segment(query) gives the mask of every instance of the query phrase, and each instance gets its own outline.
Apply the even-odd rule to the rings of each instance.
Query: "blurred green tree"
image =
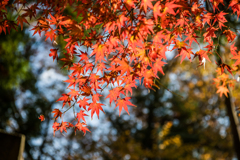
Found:
[[[39,62],[41,66],[36,70],[34,71],[33,61],[33,57],[36,56],[37,50],[36,46],[44,44],[41,42],[36,42],[34,38],[30,38],[29,33],[26,29],[22,32],[11,31],[11,34],[4,35],[4,32],[0,36],[0,71],[1,75],[0,82],[0,128],[8,132],[20,133],[26,135],[25,154],[25,159],[40,159],[40,157],[34,157],[34,152],[39,152],[38,156],[39,156],[45,153],[44,148],[47,143],[51,144],[51,140],[47,139],[49,132],[48,127],[49,129],[50,121],[51,107],[55,101],[47,99],[47,97],[44,92],[40,91],[36,84],[39,80],[39,76],[42,72],[45,66]],[[44,114],[46,119],[42,124],[38,117],[40,114]],[[57,96],[58,89],[53,85],[48,87],[53,89]],[[32,140],[40,139],[41,144],[35,144]],[[53,157],[53,155],[49,155],[47,156]]]

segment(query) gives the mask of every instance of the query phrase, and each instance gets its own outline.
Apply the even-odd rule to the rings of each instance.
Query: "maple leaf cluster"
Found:
[[[222,61],[217,63],[217,78],[214,80],[220,96],[225,95],[229,92],[227,85],[233,86],[234,81],[230,79],[225,69],[231,74],[234,69],[223,61],[217,52],[217,48],[220,44],[213,43],[220,35],[225,35],[229,43],[233,43],[237,34],[236,30],[229,27],[225,16],[231,14],[239,17],[240,13],[240,3],[236,0],[232,0],[228,6],[221,0],[148,0],[98,0],[94,1],[78,0],[39,0],[34,3],[29,3],[25,0],[15,0],[14,5],[19,7],[14,7],[8,4],[8,0],[5,0],[0,3],[0,31],[6,34],[6,30],[15,29],[19,25],[23,28],[23,24],[29,24],[32,18],[37,19],[37,23],[32,29],[35,34],[43,35],[48,39],[57,44],[58,37],[62,37],[66,43],[63,54],[64,58],[58,59],[60,51],[57,45],[50,50],[49,56],[63,62],[62,68],[67,68],[69,71],[69,79],[64,82],[69,83],[68,87],[70,92],[63,94],[57,101],[63,101],[62,111],[58,109],[54,109],[54,122],[53,127],[54,133],[59,130],[67,132],[67,128],[73,128],[77,131],[83,131],[85,135],[87,130],[85,117],[86,113],[91,111],[91,118],[95,114],[99,117],[100,112],[104,112],[104,104],[100,103],[100,97],[104,97],[103,90],[110,88],[109,93],[105,98],[110,100],[110,104],[115,103],[115,108],[119,108],[119,116],[123,108],[129,115],[128,106],[134,106],[130,101],[132,94],[132,89],[139,82],[147,88],[152,89],[158,87],[155,83],[159,73],[164,75],[163,65],[166,65],[166,55],[167,51],[175,51],[177,55],[174,57],[181,57],[181,64],[186,57],[191,61],[197,57],[199,60],[199,66],[205,64],[205,59],[211,62],[209,56],[219,56]],[[75,123],[63,122],[63,114],[70,109],[74,108],[75,104],[79,105],[80,110],[75,116]],[[236,65],[240,65],[240,52],[237,52],[237,48],[232,44],[230,50]],[[18,12],[16,21],[8,20],[6,14],[8,7]],[[78,21],[72,15],[68,15],[63,11],[70,5],[77,17],[82,17]],[[193,41],[201,48],[194,54],[192,46]],[[199,45],[200,37],[208,45],[203,48]],[[203,3],[208,3],[212,10],[206,10]],[[88,48],[88,53],[80,48]],[[227,8],[223,12],[222,7]],[[40,116],[41,121],[45,118]],[[60,123],[56,121],[62,119]]]

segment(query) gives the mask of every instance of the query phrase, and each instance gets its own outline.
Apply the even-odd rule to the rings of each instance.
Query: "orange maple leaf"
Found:
[[[236,54],[238,55],[236,55],[230,59],[236,59],[237,60],[234,64],[234,66],[236,66],[240,64],[240,51]]]
[[[219,86],[217,92],[215,93],[220,93],[220,97],[222,97],[222,94],[225,94],[226,97],[228,97],[228,94],[226,94],[230,92],[229,91],[227,87],[223,86]]]

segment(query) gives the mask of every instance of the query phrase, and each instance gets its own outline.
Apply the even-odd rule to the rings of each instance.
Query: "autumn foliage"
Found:
[[[137,87],[137,84],[141,84],[150,89],[158,88],[158,73],[164,75],[164,66],[166,62],[168,51],[173,51],[182,63],[186,58],[190,61],[198,59],[199,67],[204,67],[206,62],[211,63],[216,63],[216,67],[217,77],[213,80],[216,87],[216,92],[222,95],[228,96],[228,86],[233,87],[236,80],[230,78],[229,74],[234,75],[238,74],[238,66],[240,63],[240,53],[235,45],[234,41],[237,34],[237,30],[228,26],[226,16],[231,16],[237,19],[240,14],[240,3],[236,0],[232,0],[228,5],[222,0],[110,0],[38,0],[29,2],[25,0],[15,0],[13,4],[8,3],[8,0],[4,0],[0,2],[0,33],[4,32],[6,34],[12,29],[19,30],[23,28],[24,24],[29,25],[34,19],[36,22],[32,28],[34,35],[38,34],[48,40],[55,44],[49,52],[49,56],[56,60],[64,62],[62,68],[66,68],[69,72],[69,79],[65,81],[68,85],[70,92],[64,94],[56,101],[63,101],[62,109],[54,109],[52,113],[55,121],[53,125],[53,131],[67,132],[67,128],[72,128],[76,131],[90,132],[86,125],[85,117],[88,113],[92,118],[95,114],[99,117],[100,112],[104,112],[105,105],[100,102],[100,98],[110,99],[110,104],[115,103],[115,108],[119,108],[119,116],[124,109],[129,115],[128,107],[133,105],[130,100],[132,95],[132,88]],[[232,55],[232,60],[236,63],[228,64],[222,59],[217,50],[219,46],[218,39],[219,35],[225,35],[230,47],[230,51]],[[76,104],[81,108],[80,112],[76,113],[74,122],[66,122],[62,120],[65,112],[74,108]],[[61,51],[58,45],[59,38],[63,38],[66,43],[65,50]],[[7,15],[9,11],[17,13],[15,19],[9,19]],[[65,9],[70,6],[75,15],[65,13]],[[193,52],[193,43],[197,44],[199,48],[197,52]],[[103,90],[108,89],[109,94],[104,97]],[[207,44],[205,47],[201,47],[200,40]],[[42,114],[38,119],[45,120]],[[220,60],[215,61],[213,57]]]

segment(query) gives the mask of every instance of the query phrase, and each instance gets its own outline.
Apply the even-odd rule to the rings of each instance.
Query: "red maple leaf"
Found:
[[[192,51],[185,48],[182,48],[180,52],[176,57],[181,56],[182,56],[181,61],[180,63],[184,62],[182,61],[187,57],[191,62],[191,54],[193,54],[193,52]]]
[[[69,98],[71,97],[67,94],[62,94],[62,98],[61,96],[57,101],[64,101],[62,107],[63,108],[67,102],[69,105],[70,106],[71,106],[71,102],[72,98]]]
[[[53,57],[53,61],[57,58],[58,61],[58,54],[57,53],[58,49],[50,49],[51,53],[48,55],[51,57]]]
[[[86,131],[90,132],[90,130],[85,126],[86,124],[82,122],[83,123],[78,122],[75,126],[75,133],[76,135],[76,131],[79,130],[84,132],[84,136],[86,133]]]
[[[61,134],[64,130],[67,134],[67,132],[66,128],[68,127],[68,122],[62,122],[59,126],[59,127]]]
[[[70,89],[71,91],[67,94],[70,96],[72,97],[70,98],[75,97],[75,98],[79,95],[79,91],[77,91],[74,89]]]
[[[197,51],[193,58],[197,57],[198,56],[199,57],[199,61],[202,61],[203,59],[204,58],[208,60],[210,62],[211,62],[207,54],[208,52],[204,50],[201,50]]]
[[[110,100],[110,106],[113,100],[115,103],[120,94],[121,92],[123,95],[123,92],[121,91],[122,87],[117,87],[111,90],[109,90],[109,93],[107,97],[106,96],[106,100],[108,97]]]
[[[132,98],[128,97],[121,99],[117,100],[117,103],[115,108],[119,106],[119,117],[120,115],[123,107],[125,111],[130,115],[128,111],[128,109],[127,105],[135,106],[136,108],[136,106],[132,104],[132,103],[128,100]]]
[[[105,51],[105,47],[104,46],[100,44],[99,46],[99,44],[95,44],[93,47],[94,49],[90,56],[96,55],[94,56],[96,56],[95,60],[95,64],[97,61],[102,62],[100,61],[105,61],[105,53],[104,55]]]
[[[17,24],[20,24],[21,28],[22,31],[23,29],[23,22],[27,23],[28,24],[29,24],[25,18],[24,16],[18,16],[17,20]]]
[[[92,94],[92,99],[93,103],[94,103],[98,102],[100,97],[103,95],[97,93],[93,95]]]
[[[78,101],[77,103],[79,103],[79,107],[81,108],[82,106],[86,111],[86,106],[88,106],[90,104],[86,101],[90,100],[85,97],[83,99]]]
[[[81,64],[80,63],[76,64],[74,62],[73,67],[70,68],[70,70],[73,70],[72,75],[76,75],[79,76],[80,74],[84,74],[84,70]]]
[[[121,71],[121,75],[122,75],[127,72],[127,75],[131,75],[129,74],[134,71],[133,70],[132,68],[127,61],[123,59],[124,60],[116,59],[115,62],[120,65],[115,69]]]
[[[176,15],[176,14],[173,9],[175,8],[179,8],[183,6],[175,4],[174,5],[174,1],[170,1],[172,2],[167,2],[165,5],[164,13],[166,14],[167,13],[171,14]]]
[[[88,116],[89,115],[85,114],[83,110],[79,110],[81,111],[78,113],[77,112],[77,117],[76,117],[78,120],[79,121],[82,119],[86,124],[86,121],[84,117],[84,116]]]
[[[84,52],[81,52],[81,55],[79,56],[81,60],[81,61],[85,61],[89,60],[88,54]]]
[[[72,65],[74,63],[72,62],[73,58],[73,56],[71,56],[71,55],[67,53],[62,53],[64,54],[66,58],[61,58],[60,60],[64,62],[65,62],[62,67],[63,68],[67,66],[68,66],[68,68],[69,70]]]
[[[72,123],[68,122],[67,128],[73,128],[74,126]]]
[[[205,24],[207,22],[208,25],[211,25],[211,23],[210,23],[213,18],[213,14],[209,12],[208,13],[204,15],[203,20],[203,24]]]
[[[126,83],[125,87],[124,85],[124,89],[126,92],[126,96],[128,93],[129,92],[130,92],[132,96],[132,88],[137,88],[136,84],[134,83],[136,82],[131,82],[133,83]],[[120,91],[122,90],[121,88]],[[123,94],[123,93],[122,92],[122,94]]]
[[[85,84],[87,80],[87,77],[83,76],[78,76],[76,82],[77,84],[78,82],[80,87],[81,86]]]
[[[44,115],[40,115],[38,118],[42,121],[46,120],[45,119]]]
[[[28,17],[30,18],[31,21],[32,17],[36,18],[36,10],[38,9],[39,11],[39,7],[37,7],[38,5],[37,4],[33,4],[30,8],[28,6],[27,9],[24,9],[22,10],[26,12],[21,16]]]
[[[208,27],[210,28],[207,28],[206,32],[203,34],[205,42],[206,41],[208,41],[208,39],[215,38],[216,38],[215,30],[216,31],[219,29],[212,27]]]
[[[153,8],[152,1],[154,0],[142,0],[141,5],[141,7],[143,7],[145,12],[147,12],[147,7],[152,8]]]
[[[40,26],[36,25],[33,29],[30,30],[34,30],[33,36],[34,35],[37,33],[38,33],[40,37],[41,35],[41,30],[42,32],[41,28],[42,29]]]
[[[226,30],[222,33],[226,35],[228,42],[230,42],[234,41],[234,40],[236,36],[236,34],[232,31],[229,29],[227,30]]]
[[[106,70],[106,68],[105,63],[102,62],[98,64],[97,68],[97,72],[100,71],[102,75],[104,72],[104,70]]]
[[[80,94],[84,96],[88,96],[92,95],[91,87],[90,87],[86,85],[82,87],[79,89],[85,93]]]
[[[55,120],[57,120],[59,116],[61,119],[62,113],[59,109],[53,109],[55,110],[51,112],[54,113]]]
[[[215,62],[221,69],[221,74],[224,73],[224,69],[226,68],[229,73],[232,74],[231,70],[233,69],[228,65],[223,63],[221,64],[220,65]]]
[[[51,42],[54,38],[55,40],[56,33],[55,35],[55,30],[51,29],[51,30],[46,32],[45,35],[46,37],[45,42],[49,37],[51,40]]]
[[[153,14],[155,19],[158,20],[156,19],[162,15],[162,13],[160,11],[162,7],[161,8],[160,1],[156,1],[158,2],[154,5],[153,10]]]
[[[47,19],[50,23],[51,25],[56,24],[58,23],[57,19],[53,16],[52,15],[50,12],[49,14],[51,18],[52,19]]]
[[[104,114],[104,112],[101,106],[104,104],[98,103],[91,103],[88,109],[88,111],[91,110],[91,118],[92,118],[94,113],[96,112],[96,113],[99,119],[99,110],[101,110]]]
[[[54,134],[53,132],[54,136],[55,136],[55,132],[59,130],[60,124],[56,122],[54,122],[52,127],[54,131],[53,130]]]
[[[226,22],[227,22],[227,21],[224,16],[229,13],[226,13],[222,11],[220,12],[219,13],[215,15],[215,18],[213,24],[216,22],[220,23],[219,24],[219,28],[222,29],[222,27],[227,27],[223,24]]]
[[[69,79],[63,82],[71,83],[68,85],[68,88],[72,86],[73,85],[75,87],[77,83],[76,82],[76,78],[73,76],[69,76],[68,75]]]
[[[155,63],[154,62],[153,70],[155,75],[157,75],[158,71],[162,73],[164,75],[165,75],[162,68],[164,65],[164,64],[168,64],[165,62],[161,61],[161,59],[157,59]]]

